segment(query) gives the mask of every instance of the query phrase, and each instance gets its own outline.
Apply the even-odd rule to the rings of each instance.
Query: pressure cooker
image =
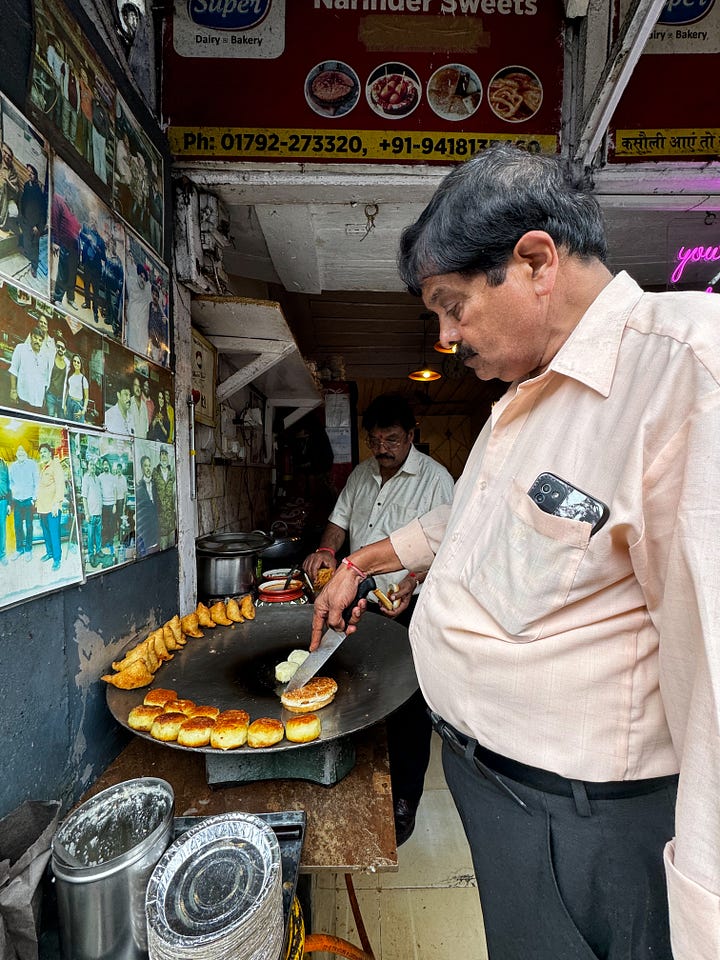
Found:
[[[196,552],[198,583],[198,597],[205,599],[237,596],[251,592],[255,588],[258,556],[273,542],[273,537],[261,531],[254,531],[249,533],[235,532],[209,534],[196,540]]]

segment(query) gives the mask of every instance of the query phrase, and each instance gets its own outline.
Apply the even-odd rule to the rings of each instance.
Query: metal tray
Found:
[[[308,648],[313,611],[312,606],[258,607],[255,620],[205,631],[204,638],[189,639],[187,645],[159,669],[151,686],[126,692],[108,684],[106,702],[116,720],[136,735],[157,743],[149,734],[131,730],[127,722],[130,710],[142,701],[149,688],[160,687],[176,690],[179,697],[192,699],[198,704],[246,710],[252,719],[271,717],[286,721],[291,715],[281,705],[280,698],[284,685],[275,682],[274,669],[294,648]],[[283,740],[277,745],[259,750],[245,746],[231,751],[218,750],[211,747],[184,747],[172,742],[164,744],[172,749],[221,755],[247,754],[254,756],[274,752],[298,750],[349,735],[381,721],[406,701],[418,687],[406,629],[383,616],[368,613],[361,621],[358,630],[343,643],[322,668],[322,674],[334,678],[338,684],[338,692],[333,703],[319,711],[322,724],[321,738],[309,744],[298,744]]]

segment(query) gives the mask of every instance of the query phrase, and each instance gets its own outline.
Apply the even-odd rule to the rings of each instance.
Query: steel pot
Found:
[[[262,550],[272,544],[272,538],[260,530],[250,533],[217,533],[198,538],[196,542],[196,553],[198,580],[198,596],[204,599],[229,596],[236,596],[249,592],[254,588],[256,580],[255,574],[258,556]]]
[[[101,792],[76,809],[57,831],[52,843],[52,869],[56,879],[61,947],[64,960],[145,960],[148,955],[144,905],[147,883],[154,867],[170,843],[173,829],[174,795],[170,783],[158,778],[139,778],[115,785]]]

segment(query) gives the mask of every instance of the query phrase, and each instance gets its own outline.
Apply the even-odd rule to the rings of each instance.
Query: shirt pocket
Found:
[[[506,639],[529,642],[537,639],[548,616],[564,605],[588,546],[591,532],[591,524],[547,514],[534,504],[524,488],[514,480],[503,501],[494,510],[487,534],[475,548],[461,575],[461,580],[471,593],[508,635]]]

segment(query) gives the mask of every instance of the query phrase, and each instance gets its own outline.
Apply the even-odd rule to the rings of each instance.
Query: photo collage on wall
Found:
[[[26,116],[0,92],[0,569],[0,609],[175,546],[177,525],[175,448],[174,379],[171,370],[170,271],[163,261],[164,160],[143,130],[78,25],[61,3],[35,0],[35,53]]]

